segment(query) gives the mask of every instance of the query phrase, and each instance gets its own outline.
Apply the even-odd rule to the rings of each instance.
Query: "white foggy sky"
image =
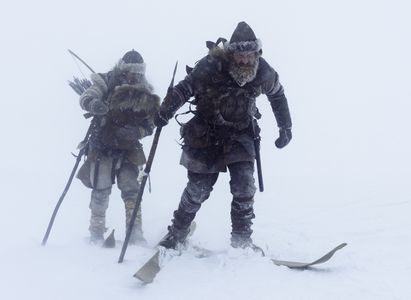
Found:
[[[277,134],[271,112],[264,97],[258,100],[265,117],[262,122],[264,143],[263,153],[265,161],[275,160],[282,172],[292,176],[299,173],[305,176],[314,171],[341,173],[345,176],[389,176],[391,180],[409,175],[406,168],[410,146],[407,135],[410,92],[408,86],[410,63],[409,23],[408,19],[409,6],[406,1],[316,1],[209,1],[201,3],[194,1],[153,2],[143,1],[69,1],[60,3],[49,1],[16,1],[3,6],[1,24],[3,44],[1,59],[2,64],[3,106],[6,115],[1,119],[4,139],[15,147],[1,150],[9,157],[4,164],[13,171],[24,161],[26,172],[29,163],[38,172],[42,164],[40,156],[47,157],[55,169],[65,165],[64,156],[82,137],[88,122],[82,119],[76,96],[65,83],[74,75],[82,77],[66,50],[73,49],[98,72],[105,72],[129,49],[134,48],[140,51],[147,63],[147,75],[160,95],[164,95],[175,60],[181,64],[175,81],[184,78],[184,66],[193,64],[206,53],[205,40],[214,40],[221,36],[229,38],[238,21],[245,20],[250,24],[263,43],[264,56],[279,73],[288,98],[294,124],[294,139],[290,147],[280,152],[271,147]],[[167,143],[178,137],[177,127],[164,133],[171,138]],[[16,153],[25,158],[16,160]],[[31,158],[26,146],[37,160]],[[54,177],[56,185],[62,179]]]

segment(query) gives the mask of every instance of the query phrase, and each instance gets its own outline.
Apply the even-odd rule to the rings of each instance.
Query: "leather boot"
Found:
[[[168,233],[159,244],[159,245],[164,247],[168,249],[177,249],[179,245],[184,243],[190,231],[190,225],[193,220],[195,216],[195,213],[187,213],[179,206],[178,210],[174,211],[174,218],[172,221],[172,225],[168,227],[169,232]]]
[[[143,235],[142,225],[142,221],[141,206],[140,206],[137,212],[136,218],[135,219],[134,224],[130,237],[129,243],[133,245],[145,245],[146,241]],[[135,206],[135,202],[134,200],[126,199],[128,200],[124,200],[125,205],[126,225],[126,231],[129,226],[134,208]]]
[[[90,207],[91,213],[89,229],[90,235],[90,244],[98,244],[104,242],[104,234],[107,230],[106,225],[106,210],[108,205],[110,190],[92,190],[91,197]]]

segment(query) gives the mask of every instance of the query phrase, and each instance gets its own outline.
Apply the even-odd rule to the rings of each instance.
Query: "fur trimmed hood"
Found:
[[[235,42],[229,43],[231,42],[226,42],[224,43],[224,47],[225,51],[229,53],[238,52],[260,52],[262,49],[262,43],[260,39],[256,39],[255,41],[243,41]]]
[[[130,72],[134,73],[143,74],[144,76],[146,69],[146,65],[143,61],[143,63],[127,63],[120,59],[116,66],[120,71],[125,72]]]

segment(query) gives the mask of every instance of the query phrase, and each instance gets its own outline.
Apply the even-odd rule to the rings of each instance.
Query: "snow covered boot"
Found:
[[[232,232],[231,233],[231,246],[234,248],[251,249],[260,254],[264,256],[264,251],[259,247],[254,244],[251,238],[251,235],[253,231],[251,228],[252,224],[252,219],[255,217],[253,209],[253,204],[254,202],[253,197],[234,197],[232,202],[231,209]]]
[[[90,232],[90,244],[96,245],[101,244],[104,242],[104,233],[106,229],[103,222],[102,221],[98,221],[98,219],[102,219],[102,217],[100,216],[92,215],[90,222],[89,230]],[[105,228],[102,231],[101,228]]]
[[[143,235],[142,225],[142,221],[141,206],[140,206],[137,212],[136,218],[135,219],[134,224],[130,237],[129,243],[133,245],[144,245],[147,243]],[[129,226],[134,208],[135,206],[135,200],[127,199],[128,200],[124,200],[125,205],[126,223],[126,231]]]
[[[172,226],[169,226],[168,229],[169,231],[165,237],[159,242],[159,246],[161,246],[167,249],[177,249],[179,244],[184,242],[184,239],[186,238],[179,238],[172,230]]]
[[[104,241],[104,234],[107,230],[106,226],[106,210],[108,207],[108,205],[110,190],[92,190],[91,197],[90,207],[91,211],[91,215],[89,228],[90,236],[90,244],[102,244]]]
[[[190,231],[190,225],[193,220],[195,216],[195,213],[187,213],[179,206],[178,210],[174,211],[174,218],[172,221],[172,225],[168,227],[169,233],[160,241],[159,246],[162,246],[168,249],[176,249],[185,242],[186,238]]]
[[[265,256],[265,254],[262,248],[254,244],[251,238],[250,237],[246,238],[242,237],[244,236],[239,236],[235,234],[232,234],[231,239],[231,245],[233,248],[250,249],[259,254],[262,256]]]

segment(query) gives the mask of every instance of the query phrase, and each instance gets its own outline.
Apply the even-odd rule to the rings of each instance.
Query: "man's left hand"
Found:
[[[279,133],[279,137],[275,142],[276,147],[280,149],[284,147],[291,141],[292,137],[292,135],[291,128],[280,128]]]
[[[153,121],[155,126],[159,128],[166,126],[168,123],[168,119],[163,115],[164,114],[160,111],[155,114],[154,115],[154,119]]]

